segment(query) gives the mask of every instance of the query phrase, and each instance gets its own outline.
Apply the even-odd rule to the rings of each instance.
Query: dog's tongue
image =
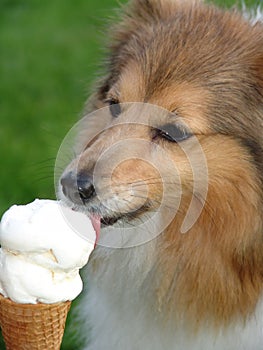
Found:
[[[90,219],[92,223],[94,229],[96,233],[96,238],[95,247],[97,243],[100,235],[101,223],[101,217],[99,215],[95,215],[93,213],[90,217]]]

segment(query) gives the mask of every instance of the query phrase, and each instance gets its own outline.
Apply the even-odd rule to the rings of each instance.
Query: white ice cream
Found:
[[[49,200],[36,200],[28,205],[13,206],[3,215],[0,226],[0,293],[18,303],[52,303],[74,299],[82,290],[82,281],[78,270],[87,263],[96,241],[96,233],[89,218],[85,215],[62,206],[60,202]]]

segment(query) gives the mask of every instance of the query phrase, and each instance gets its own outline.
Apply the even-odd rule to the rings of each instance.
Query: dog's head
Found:
[[[70,164],[61,178],[62,191],[69,201],[100,219],[103,225],[117,227],[136,226],[153,213],[160,212],[159,221],[165,220],[162,238],[167,248],[177,252],[176,259],[181,259],[181,267],[189,256],[196,268],[202,255],[204,266],[202,276],[207,276],[213,260],[217,267],[212,279],[206,282],[210,286],[221,283],[230,270],[237,270],[236,275],[231,281],[233,287],[240,278],[251,284],[251,295],[242,301],[245,312],[253,305],[262,286],[263,260],[262,205],[263,137],[263,26],[259,23],[252,25],[235,11],[227,12],[197,1],[147,0],[134,0],[128,7],[120,24],[113,28],[113,37],[106,66],[108,70],[104,77],[99,81],[97,89],[87,105],[87,119],[83,122],[79,140],[79,154]],[[190,206],[195,219],[185,222]],[[223,257],[227,259],[228,269],[224,268]],[[182,226],[187,233],[181,236]],[[226,312],[222,311],[222,317],[227,317]],[[189,284],[192,289],[199,293],[194,286]],[[166,273],[172,272],[167,265]]]

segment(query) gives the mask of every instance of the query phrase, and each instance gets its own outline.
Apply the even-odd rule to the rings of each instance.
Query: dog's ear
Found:
[[[138,22],[144,23],[148,23],[154,21],[160,20],[169,17],[174,10],[176,5],[185,0],[131,0],[128,6],[126,14],[131,17]]]
[[[126,43],[133,34],[134,33],[139,31],[140,27],[150,24],[158,23],[158,21],[163,21],[167,19],[176,13],[178,9],[182,7],[187,8],[187,6],[193,6],[203,2],[203,0],[130,0],[127,5],[123,5],[121,16],[121,21],[115,25],[112,26],[111,31],[111,43],[110,48],[113,53],[118,51],[122,45]]]
[[[189,5],[192,6],[199,3],[203,2],[203,0],[131,0],[128,5],[124,10],[126,17],[132,19],[138,23],[147,23],[168,18],[176,12],[177,8],[183,5],[185,7]]]
[[[263,90],[263,50],[260,51],[262,51],[260,55],[256,60],[256,64],[255,64],[257,75],[261,89]],[[262,25],[262,29],[263,31],[263,27]],[[263,40],[262,41],[263,43]]]
[[[263,88],[263,17],[262,19],[262,23],[258,22],[254,27],[255,32],[253,38],[253,44],[254,42],[253,50],[249,51],[249,57],[250,63],[249,63],[253,73],[254,82],[253,86],[256,88],[256,92],[261,94],[260,95],[261,99],[261,104],[262,106]]]
[[[256,71],[256,75],[257,83],[255,84],[257,93],[259,94],[259,102],[262,107],[263,91],[263,52],[261,56],[256,61],[255,67]]]
[[[128,6],[128,11],[138,20],[140,19],[144,21],[150,21],[158,19],[164,19],[168,17],[175,11],[177,7],[182,5],[184,6],[197,4],[203,2],[203,0],[131,0]]]

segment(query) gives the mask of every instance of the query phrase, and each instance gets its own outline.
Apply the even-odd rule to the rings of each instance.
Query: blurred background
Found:
[[[120,0],[0,0],[0,189],[0,218],[6,209],[15,203],[20,204],[27,203],[36,198],[55,198],[54,183],[54,165],[59,146],[67,133],[80,117],[85,101],[89,95],[104,53],[103,48],[107,40],[105,36],[109,21],[114,20],[116,13],[114,9],[126,0]],[[79,350],[80,342],[74,335],[78,325],[70,314],[61,350]],[[242,2],[231,0],[212,1],[224,6],[232,6]],[[246,0],[245,3],[249,6],[259,5],[263,0]],[[5,349],[0,335],[0,350]],[[78,302],[74,301],[72,311]]]

